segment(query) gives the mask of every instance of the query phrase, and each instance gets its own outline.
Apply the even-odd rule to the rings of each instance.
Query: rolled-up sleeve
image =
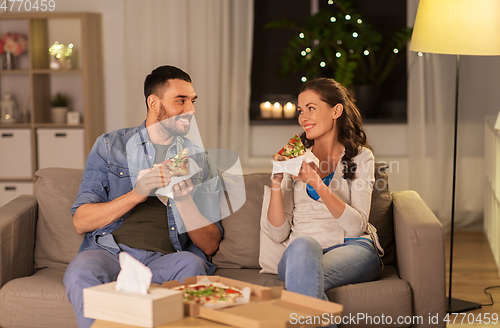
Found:
[[[100,136],[96,141],[87,158],[83,175],[82,182],[80,186],[78,196],[71,209],[72,215],[74,215],[77,209],[82,205],[89,203],[97,203],[106,202],[108,199],[108,193],[109,185],[107,165],[107,159],[109,155],[105,141],[104,136]]]

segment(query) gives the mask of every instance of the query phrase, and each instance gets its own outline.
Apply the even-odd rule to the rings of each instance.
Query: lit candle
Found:
[[[295,116],[296,107],[294,103],[288,102],[284,107],[284,117],[287,118],[294,118]]]
[[[268,101],[261,103],[260,106],[261,116],[264,118],[270,118],[271,116],[271,103]]]
[[[275,102],[272,109],[272,117],[275,118],[281,118],[282,116],[282,107],[280,103],[279,102]]]

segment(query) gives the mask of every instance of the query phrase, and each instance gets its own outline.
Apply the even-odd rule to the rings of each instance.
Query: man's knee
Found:
[[[113,255],[109,254],[104,250],[89,250],[78,254],[70,263],[63,278],[63,282],[66,287],[73,286],[99,284],[109,282],[115,280],[120,269],[118,261]]]

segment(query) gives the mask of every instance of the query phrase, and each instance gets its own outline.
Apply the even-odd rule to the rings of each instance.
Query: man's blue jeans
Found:
[[[95,320],[83,317],[83,289],[89,287],[110,282],[115,281],[120,270],[120,267],[118,258],[106,250],[100,249],[94,249],[81,252],[70,263],[65,273],[63,281],[66,288],[66,292],[69,300],[73,306],[79,328],[90,327]],[[177,280],[181,282],[186,278],[201,275],[206,275],[207,266],[201,258],[190,252],[184,251],[165,255],[159,252],[154,252],[136,249],[120,244],[120,249],[128,253],[133,257],[151,269],[153,274],[152,283],[163,283],[164,281]]]
[[[285,281],[285,288],[291,291],[310,296],[327,300],[325,291],[338,286],[375,280],[380,270],[380,261],[372,241],[364,238],[358,239],[348,239],[342,244],[323,250],[315,239],[305,236],[301,236],[291,242],[285,251],[278,265],[278,273],[281,280]]]

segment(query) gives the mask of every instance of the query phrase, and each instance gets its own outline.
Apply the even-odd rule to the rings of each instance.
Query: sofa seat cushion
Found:
[[[77,327],[77,325],[72,306],[67,298],[62,280],[65,272],[65,268],[46,268],[38,271],[32,276],[12,280],[5,284],[0,291],[0,326],[9,328],[20,327],[63,327],[67,328],[72,327]]]
[[[408,283],[400,279],[394,266],[386,266],[378,280],[371,282],[348,285],[332,289],[326,292],[329,299],[344,306],[343,316],[356,318],[359,314],[370,316],[376,320],[383,315],[396,321],[398,317],[411,317],[412,313],[412,294],[411,289]],[[284,286],[284,282],[280,280],[278,276],[273,274],[261,274],[258,269],[217,269],[215,275],[226,277],[264,286]],[[408,327],[412,325],[408,324],[374,324],[370,325],[369,319],[359,321],[359,325],[340,325],[344,327]]]

